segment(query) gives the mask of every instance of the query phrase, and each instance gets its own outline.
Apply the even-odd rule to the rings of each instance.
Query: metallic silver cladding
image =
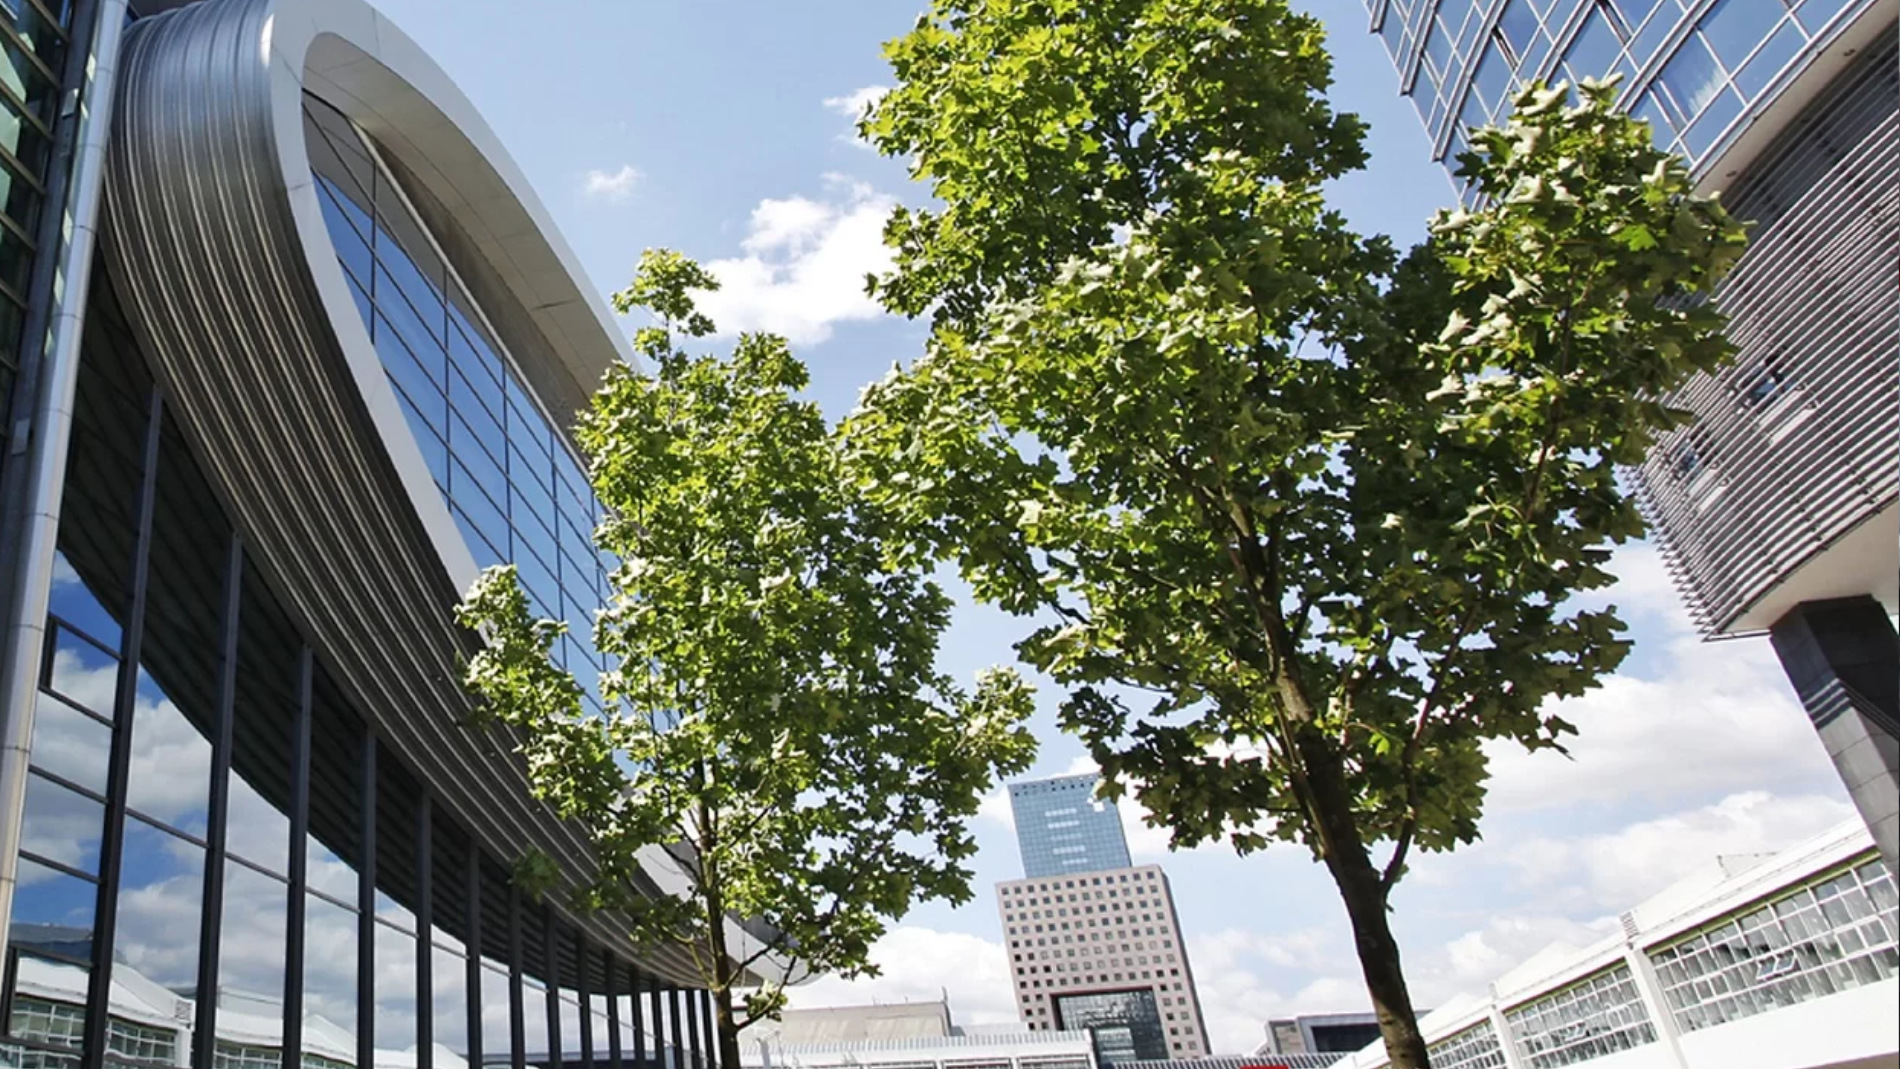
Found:
[[[470,705],[456,677],[471,640],[450,621],[458,581],[395,456],[401,453],[365,393],[360,354],[345,354],[343,340],[361,325],[333,323],[314,264],[336,270],[334,252],[300,225],[280,152],[285,118],[299,113],[283,106],[283,77],[270,38],[285,9],[305,20],[316,5],[265,0],[206,0],[133,25],[127,42],[106,194],[105,261],[175,415],[257,562],[356,705],[490,854],[506,860],[533,843],[573,872],[591,865],[585,838],[528,796],[525,772],[506,739],[464,726]],[[681,949],[636,953],[606,918],[569,914],[569,923],[672,983],[694,984],[697,974]]]
[[[1789,578],[1870,523],[1882,523],[1900,492],[1900,405],[1900,300],[1892,276],[1900,250],[1900,116],[1896,115],[1895,47],[1891,25],[1878,46],[1850,67],[1731,188],[1730,206],[1741,218],[1762,220],[1749,253],[1717,294],[1739,351],[1735,365],[1720,375],[1698,377],[1671,400],[1696,414],[1695,425],[1664,437],[1635,474],[1639,501],[1658,534],[1664,561],[1687,597],[1693,619],[1703,632],[1728,633],[1765,629],[1782,600],[1886,589],[1878,561],[1832,563],[1829,568],[1871,585],[1855,590],[1778,591]],[[1887,530],[1882,557],[1889,562],[1896,531]]]

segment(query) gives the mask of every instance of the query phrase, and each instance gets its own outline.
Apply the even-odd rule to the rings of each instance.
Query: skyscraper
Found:
[[[1634,491],[1694,621],[1710,637],[1768,634],[1795,690],[1890,866],[1900,865],[1900,652],[1891,617],[1900,607],[1900,360],[1893,266],[1900,254],[1899,58],[1892,0],[1368,0],[1374,30],[1382,37],[1431,137],[1436,156],[1449,162],[1465,145],[1467,128],[1503,118],[1517,84],[1619,74],[1623,105],[1651,125],[1658,143],[1687,157],[1703,191],[1721,190],[1732,213],[1754,223],[1750,251],[1717,294],[1739,352],[1732,368],[1691,381],[1668,400],[1695,415],[1694,423],[1663,436],[1632,476]]]
[[[482,566],[514,560],[538,614],[575,622],[558,655],[586,685],[604,665],[584,623],[606,581],[589,537],[598,511],[567,427],[626,341],[514,162],[455,85],[407,36],[359,0],[8,0],[0,5],[0,105],[13,110],[0,161],[10,179],[0,237],[1,356],[18,356],[0,465],[0,919],[0,1047],[8,1064],[55,1066],[389,1066],[441,1069],[607,1057],[686,1068],[710,1050],[710,1005],[686,948],[635,946],[613,916],[521,892],[512,871],[530,848],[570,871],[591,863],[585,835],[534,801],[509,737],[480,726],[458,676],[479,639],[455,623],[452,606]],[[679,878],[664,860],[643,870],[630,893],[653,895]]]
[[[1100,777],[1086,774],[1013,784],[1009,791],[1027,878],[998,884],[998,897],[1019,1012],[1031,1030],[1086,1030],[1092,1035],[1098,1061],[1108,1064],[1147,1059],[1199,1057],[1209,1053],[1204,1025],[1170,887],[1158,865],[1132,866],[1116,805],[1093,797]]]
[[[1100,778],[1092,773],[1011,784],[1008,792],[1025,876],[1042,877],[1076,872],[1126,868],[1132,864],[1118,813],[1114,803],[1096,800],[1093,794]]]

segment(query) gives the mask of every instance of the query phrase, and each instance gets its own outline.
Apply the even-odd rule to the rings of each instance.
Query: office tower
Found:
[[[538,613],[576,622],[559,655],[585,683],[603,666],[584,624],[605,583],[589,537],[597,511],[567,428],[603,370],[623,357],[623,335],[514,164],[459,90],[403,33],[358,0],[7,1],[0,10],[13,80],[0,80],[25,156],[7,155],[5,352],[18,364],[0,467],[0,580],[7,616],[0,642],[0,937],[6,945],[0,1043],[9,1064],[96,1069],[104,1064],[452,1068],[609,1058],[686,1066],[710,1052],[710,1005],[685,948],[633,946],[615,918],[519,891],[511,867],[532,847],[571,872],[589,863],[586,838],[533,799],[508,736],[475,725],[459,676],[478,639],[453,623],[452,606],[482,566],[513,560]],[[635,890],[649,894],[676,874],[655,867]]]
[[[1027,878],[999,883],[998,898],[1019,1012],[1032,1031],[1089,1031],[1099,1063],[1204,1056],[1211,1053],[1169,883],[1157,865],[1132,866],[1115,804],[1093,799],[1098,776],[1087,774],[1010,785],[1010,794]]]
[[[1008,789],[1015,828],[1026,877],[1056,876],[1064,873],[1129,867],[1131,863],[1119,814],[1113,803],[1096,800],[1093,793],[1100,778],[1092,773],[1011,784]]]
[[[1900,78],[1893,4],[1876,0],[1368,0],[1373,21],[1424,121],[1437,157],[1449,162],[1466,145],[1465,129],[1505,117],[1514,85],[1621,74],[1620,99],[1631,113],[1650,122],[1658,143],[1687,157],[1703,191],[1721,190],[1731,212],[1754,223],[1750,250],[1717,295],[1739,351],[1732,368],[1688,383],[1668,400],[1696,415],[1693,424],[1662,436],[1631,476],[1634,492],[1695,623],[1710,638],[1766,634],[1888,864],[1900,864],[1900,652],[1891,618],[1900,604],[1900,405],[1900,333],[1892,269],[1900,250],[1896,139]]]

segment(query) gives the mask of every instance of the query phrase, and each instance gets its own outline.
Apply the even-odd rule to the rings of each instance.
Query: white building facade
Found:
[[[1461,996],[1422,1020],[1434,1069],[1553,1069],[1586,1063],[1593,1069],[1871,1069],[1900,1065],[1900,950],[1896,950],[1896,886],[1865,827],[1855,821],[1777,855],[1728,858],[1621,916],[1621,935],[1584,950],[1546,950],[1502,978],[1484,996]],[[1337,1063],[1340,1069],[1386,1069],[1383,1045],[1376,1044]]]

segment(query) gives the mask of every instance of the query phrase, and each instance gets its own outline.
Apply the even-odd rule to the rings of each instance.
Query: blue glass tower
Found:
[[[1753,224],[1749,253],[1716,294],[1738,354],[1731,368],[1691,381],[1667,400],[1696,419],[1659,438],[1629,480],[1695,624],[1710,637],[1768,633],[1798,695],[1890,866],[1900,862],[1900,649],[1890,617],[1900,609],[1900,468],[1893,460],[1900,429],[1900,362],[1893,266],[1900,253],[1900,59],[1892,0],[1367,0],[1372,20],[1431,136],[1434,157],[1453,167],[1472,127],[1503,120],[1520,84],[1620,75],[1619,102],[1650,125],[1657,143],[1687,158],[1703,193],[1720,191],[1730,211]]]
[[[1127,868],[1132,864],[1116,805],[1094,799],[1098,776],[1090,773],[1012,784],[1009,791],[1025,877],[1034,878]]]

